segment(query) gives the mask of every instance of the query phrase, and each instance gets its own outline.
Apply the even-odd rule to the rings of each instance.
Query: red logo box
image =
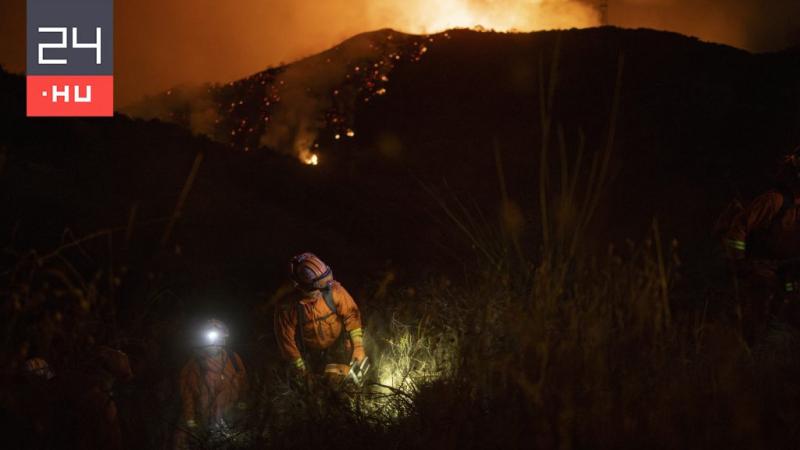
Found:
[[[113,76],[80,76],[48,75],[28,75],[27,80],[27,115],[31,117],[45,117],[86,116],[102,117],[113,116]]]

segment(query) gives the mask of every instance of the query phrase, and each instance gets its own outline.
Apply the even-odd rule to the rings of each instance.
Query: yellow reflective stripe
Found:
[[[293,361],[293,365],[298,369],[305,369],[305,364],[303,359],[301,358],[299,358]]]
[[[794,283],[792,282],[788,282],[787,284],[786,282],[785,288],[786,292],[793,292],[794,290]]]
[[[359,328],[355,329],[354,329],[349,332],[351,337],[351,338],[356,337],[363,337],[363,329]]]
[[[735,240],[728,240],[727,243],[728,246],[737,250],[745,251],[746,249],[746,245],[745,241]]]
[[[361,345],[363,342],[363,331],[360,327],[356,329],[352,330],[349,332],[351,340],[353,343],[353,345]]]

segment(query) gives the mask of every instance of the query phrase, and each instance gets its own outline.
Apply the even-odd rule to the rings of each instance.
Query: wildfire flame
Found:
[[[580,27],[594,26],[599,24],[599,11],[584,1],[569,0],[441,0],[434,2],[426,0],[405,0],[399,12],[395,8],[387,7],[393,14],[393,26],[404,31],[415,33],[436,33],[453,28],[481,28],[499,31],[528,31],[542,29]]]
[[[310,165],[315,166],[319,164],[319,159],[317,154],[312,153],[308,153],[307,155],[302,158],[302,160],[306,165]]]

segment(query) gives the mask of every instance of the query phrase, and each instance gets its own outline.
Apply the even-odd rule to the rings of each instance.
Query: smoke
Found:
[[[271,123],[259,140],[259,144],[289,154],[296,155],[303,160],[309,158],[312,154],[318,131],[324,126],[320,112],[328,106],[326,100],[306,95],[298,90],[284,98],[281,107],[277,109],[276,113],[271,119]]]
[[[707,41],[723,43],[752,51],[770,51],[779,50],[791,45],[800,44],[800,1],[793,0],[609,0],[609,18],[612,24],[624,27],[637,28],[650,28],[673,31],[700,38]]]
[[[369,36],[359,36],[344,43],[325,53],[289,66],[276,80],[276,84],[280,86],[280,103],[270,118],[270,124],[260,139],[260,145],[297,155],[304,161],[312,154],[318,131],[325,126],[323,112],[332,109],[331,92],[345,83],[349,72],[358,61],[373,60],[377,58],[380,52]]]
[[[210,137],[216,137],[216,125],[221,117],[217,106],[212,100],[211,93],[208,85],[195,86],[181,85],[168,90],[154,98],[146,98],[142,101],[127,106],[123,112],[133,117],[144,119],[158,119],[164,121],[177,123],[192,130],[193,133]]]

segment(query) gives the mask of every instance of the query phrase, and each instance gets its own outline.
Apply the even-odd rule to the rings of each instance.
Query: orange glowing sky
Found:
[[[357,33],[388,27],[409,32],[437,32],[449,27],[481,26],[503,30],[529,30],[594,26],[599,24],[598,0],[242,0],[230,1],[208,0],[116,0],[116,93],[118,105],[123,105],[147,93],[154,93],[180,83],[194,83],[235,79],[271,66],[324,50]],[[611,24],[627,27],[644,27],[669,30],[752,50],[775,50],[800,42],[800,0],[609,0],[608,18]],[[0,4],[0,64],[13,71],[24,71],[24,0],[3,0]]]

